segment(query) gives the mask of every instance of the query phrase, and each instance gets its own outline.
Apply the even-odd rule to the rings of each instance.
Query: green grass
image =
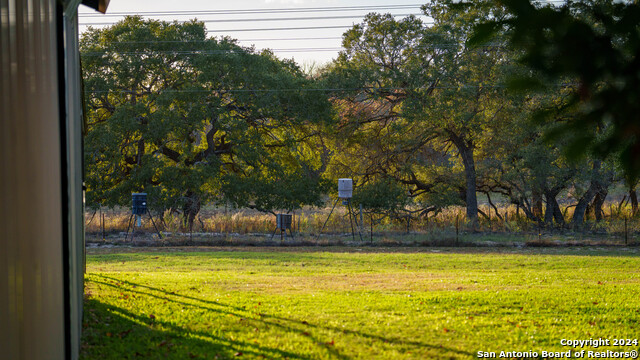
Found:
[[[190,359],[260,358],[277,359],[387,359],[404,358],[427,359],[472,359],[480,351],[566,351],[572,349],[560,345],[560,339],[619,338],[637,339],[640,332],[640,259],[634,249],[469,249],[299,249],[275,248],[253,249],[185,249],[97,250],[88,256],[82,353],[83,359]],[[601,348],[622,350],[617,346]]]

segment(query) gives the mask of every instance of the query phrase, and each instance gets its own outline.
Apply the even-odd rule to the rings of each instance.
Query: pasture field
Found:
[[[81,355],[83,359],[477,359],[480,352],[518,351],[522,352],[615,351],[638,351],[638,345],[573,348],[561,345],[561,339],[638,339],[640,335],[640,259],[637,248],[401,248],[279,248],[129,248],[91,249],[88,255]]]

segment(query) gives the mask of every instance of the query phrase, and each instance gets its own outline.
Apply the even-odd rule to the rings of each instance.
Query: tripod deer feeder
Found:
[[[295,238],[292,232],[292,214],[283,214],[279,213],[281,214],[276,214],[276,227],[272,233],[271,240],[275,235],[276,231],[280,230],[281,240],[282,242],[286,237],[286,230],[289,230],[290,236],[291,234],[292,239],[296,239]],[[284,234],[284,239],[282,238]]]
[[[335,201],[329,214],[326,220],[316,238],[316,242],[320,234],[321,234],[329,220],[338,202],[338,201],[342,200],[342,205],[345,205],[347,207],[352,233],[352,238],[355,242],[355,237],[354,222],[358,230],[358,234],[362,242],[362,236],[357,221],[356,217],[351,206],[351,201],[353,189],[353,182],[351,178],[339,178],[338,181],[338,197]]]
[[[147,206],[147,193],[132,193],[132,213],[129,219],[127,230],[125,237],[125,242],[128,237],[129,229],[132,225],[132,221],[135,217],[136,222],[133,222],[132,233],[132,241],[133,239],[136,225],[141,228],[142,224],[142,215],[147,213],[160,239],[162,239],[162,236],[157,227]]]

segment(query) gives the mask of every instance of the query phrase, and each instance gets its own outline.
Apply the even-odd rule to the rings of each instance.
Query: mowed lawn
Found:
[[[636,249],[473,249],[280,248],[206,249],[173,248],[169,249],[148,249],[94,250],[88,254],[82,348],[83,359],[263,359],[476,359],[478,351],[566,351],[572,348],[560,345],[561,339],[620,338],[637,339],[640,335],[640,259]],[[638,350],[638,345],[625,348],[609,346],[597,349]]]

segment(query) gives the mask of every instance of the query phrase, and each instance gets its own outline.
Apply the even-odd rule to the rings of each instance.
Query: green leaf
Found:
[[[545,85],[539,78],[531,76],[513,76],[508,79],[507,83],[507,87],[511,90],[519,93],[536,91],[540,91],[546,89]]]
[[[489,21],[475,25],[472,34],[467,41],[467,46],[474,47],[481,46],[489,41],[497,34],[498,30],[502,28],[503,24],[501,22],[493,21]]]

